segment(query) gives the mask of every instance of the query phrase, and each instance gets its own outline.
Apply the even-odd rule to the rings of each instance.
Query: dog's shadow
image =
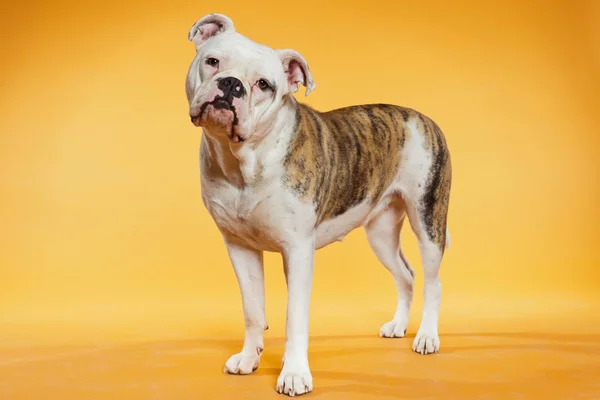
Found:
[[[411,353],[410,348],[415,334],[409,334],[403,339],[382,339],[369,335],[344,335],[311,337],[311,343],[316,344],[317,349],[311,350],[311,357],[318,358],[321,364],[328,364],[326,369],[312,368],[313,379],[320,381],[327,381],[327,385],[317,385],[312,396],[325,398],[334,393],[340,395],[376,396],[396,398],[406,398],[409,392],[411,398],[456,398],[447,391],[462,393],[462,398],[480,398],[482,393],[495,393],[500,396],[514,394],[511,390],[522,383],[489,380],[481,381],[471,379],[459,380],[449,380],[439,376],[408,377],[401,371],[410,367],[411,357],[422,360],[422,356]],[[463,346],[442,346],[442,351],[432,357],[458,356],[458,364],[461,355],[477,356],[480,351],[482,362],[486,362],[486,353],[493,351],[502,351],[523,353],[542,352],[551,356],[559,352],[564,352],[588,356],[592,359],[600,356],[600,334],[572,334],[525,332],[467,332],[440,334],[441,341],[451,342],[460,339],[467,343],[474,343]],[[349,354],[358,355],[363,353],[371,355],[379,353],[385,357],[398,357],[398,369],[394,371],[385,370],[377,371],[368,363],[365,369],[358,372],[337,371],[329,366],[335,366],[337,357],[346,361]],[[549,363],[537,372],[552,382],[562,382],[566,376],[580,374],[581,370],[567,368]],[[280,368],[262,367],[255,373],[270,376],[275,381],[280,372]],[[524,393],[535,393],[536,387],[527,384],[526,378],[523,378],[522,387],[529,387]],[[278,360],[275,355],[269,355],[266,364],[273,365]],[[335,344],[335,349],[327,349],[328,340]],[[556,390],[571,390],[568,385]],[[383,340],[375,347],[373,340]],[[349,347],[342,344],[345,340],[349,341]],[[403,344],[399,346],[391,343],[396,341]],[[384,341],[389,341],[391,345],[386,346]],[[360,355],[355,364],[360,362]],[[412,393],[418,393],[417,397]]]
[[[403,339],[382,339],[375,335],[345,335],[315,336],[311,337],[310,358],[319,360],[319,365],[326,368],[312,367],[313,378],[317,381],[327,381],[327,385],[317,385],[312,396],[327,398],[328,394],[368,396],[366,395],[396,398],[406,398],[406,389],[415,388],[411,393],[419,393],[418,398],[440,398],[450,387],[453,392],[466,394],[463,398],[470,398],[467,393],[508,393],[509,387],[505,382],[485,381],[479,382],[468,379],[461,381],[450,381],[438,376],[425,376],[419,379],[406,377],[402,370],[409,367],[412,361],[427,359],[412,352],[410,348],[415,334],[409,334]],[[571,334],[527,332],[463,332],[440,334],[441,342],[455,342],[459,340],[468,345],[454,346],[450,345],[442,346],[441,352],[430,357],[458,357],[457,362],[460,363],[460,356],[469,355],[473,358],[481,354],[482,362],[491,351],[500,351],[524,353],[541,352],[550,356],[559,352],[564,352],[600,358],[600,334]],[[263,354],[262,365],[254,374],[258,377],[269,376],[274,385],[280,371],[284,338],[270,338],[265,340],[265,348],[275,347],[277,351],[268,351]],[[190,348],[208,346],[215,346],[232,353],[239,351],[243,340],[207,340],[197,339],[176,345]],[[398,369],[394,371],[379,371],[367,362],[363,371],[360,366],[361,354],[378,357],[378,352],[383,357],[394,356],[398,362]],[[551,363],[541,372],[549,379],[556,378],[557,383],[569,373],[578,374],[577,370],[565,368],[554,368]],[[340,368],[336,372],[336,366],[345,362],[350,354],[355,356],[360,372],[341,371],[347,368]]]
[[[526,332],[466,332],[439,334],[442,342],[452,339],[464,339],[473,343],[469,345],[454,346],[442,345],[442,351],[433,357],[469,352],[496,350],[510,350],[531,351],[542,350],[550,352],[557,351],[565,351],[575,353],[600,353],[600,333],[580,334],[573,334]],[[311,336],[310,342],[313,347],[310,351],[310,357],[327,358],[334,359],[339,356],[356,355],[363,353],[391,352],[400,355],[414,355],[409,351],[415,335],[414,333],[401,338],[388,339],[379,337],[375,335],[341,335]],[[169,351],[200,352],[207,349],[220,349],[225,354],[233,354],[239,352],[243,343],[243,338],[233,339],[198,338],[185,340],[149,342],[138,346]],[[265,348],[279,348],[280,352],[266,351],[262,357],[263,363],[271,366],[280,365],[285,337],[265,338]],[[278,375],[278,368],[261,368],[262,374]],[[511,339],[520,343],[498,344],[496,342],[505,342]],[[343,344],[345,340],[351,342],[348,347]],[[327,341],[332,343],[331,350],[327,345]],[[391,345],[385,346],[386,341]],[[372,345],[377,342],[377,346]]]

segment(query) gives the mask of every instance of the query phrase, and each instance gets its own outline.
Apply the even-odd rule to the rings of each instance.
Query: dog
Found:
[[[308,359],[309,329],[309,308],[315,251],[335,241],[340,241],[355,228],[364,226],[370,246],[379,260],[391,273],[397,286],[398,301],[394,317],[380,328],[380,337],[404,337],[413,293],[414,271],[400,248],[400,232],[406,215],[418,240],[424,274],[424,305],[421,324],[412,346],[416,353],[429,354],[439,351],[438,322],[441,294],[439,270],[444,252],[450,243],[447,219],[452,174],[449,150],[441,129],[428,117],[412,109],[388,104],[364,104],[320,112],[297,101],[293,95],[303,85],[307,96],[316,86],[307,62],[299,52],[288,49],[275,50],[254,42],[236,31],[230,18],[221,14],[208,14],[190,28],[188,39],[195,44],[196,54],[188,70],[185,87],[191,121],[203,131],[200,148],[200,166],[202,201],[221,233],[237,278],[242,297],[245,326],[245,338],[242,350],[227,360],[224,370],[231,374],[249,374],[258,368],[264,345],[264,330],[268,329],[265,310],[263,251],[279,252],[282,256],[288,291],[285,350],[282,367],[276,386],[277,392],[291,396],[312,392],[313,384]]]

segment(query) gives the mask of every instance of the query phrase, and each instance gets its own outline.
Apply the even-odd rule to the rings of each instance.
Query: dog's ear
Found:
[[[199,47],[212,37],[225,32],[234,32],[235,30],[232,20],[228,17],[222,14],[208,14],[196,22],[189,31],[188,38],[189,41],[193,41],[197,49]]]
[[[314,81],[307,63],[305,59],[296,51],[288,49],[277,50],[282,62],[283,69],[287,77],[289,90],[294,94],[299,88],[299,84],[302,84],[306,87],[305,96],[308,96],[310,92],[316,88],[316,84]]]

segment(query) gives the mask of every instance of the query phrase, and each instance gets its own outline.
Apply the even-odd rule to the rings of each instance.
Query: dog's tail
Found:
[[[450,234],[448,229],[446,229],[446,248],[449,249],[450,249],[451,240],[450,238]]]

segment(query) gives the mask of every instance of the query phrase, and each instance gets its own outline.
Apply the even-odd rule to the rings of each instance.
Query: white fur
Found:
[[[399,235],[406,214],[419,240],[425,274],[425,302],[421,326],[412,348],[419,353],[432,353],[439,349],[437,329],[441,288],[438,273],[441,256],[439,249],[428,239],[419,217],[417,201],[423,194],[432,161],[415,121],[408,121],[409,135],[402,154],[398,173],[377,204],[365,201],[342,214],[318,225],[313,203],[300,199],[283,185],[284,177],[283,161],[294,129],[295,113],[295,99],[289,94],[297,88],[286,86],[289,78],[294,84],[300,79],[298,69],[291,78],[287,77],[281,59],[273,56],[272,50],[255,43],[235,32],[232,27],[199,45],[197,55],[190,67],[186,83],[186,92],[191,111],[195,110],[215,91],[214,78],[220,76],[235,76],[248,86],[256,76],[255,71],[260,70],[280,86],[275,97],[266,104],[254,100],[251,94],[245,101],[242,118],[249,122],[244,133],[246,142],[234,143],[221,131],[204,128],[200,152],[202,193],[203,202],[223,235],[241,290],[246,326],[246,333],[243,350],[226,361],[225,371],[236,374],[248,374],[258,367],[263,345],[263,331],[266,327],[262,251],[280,252],[283,256],[288,292],[285,353],[283,367],[277,382],[277,392],[294,396],[312,391],[312,380],[308,360],[308,330],[309,308],[315,250],[342,239],[350,232],[360,226],[365,226],[370,244],[378,258],[392,274],[397,285],[399,298],[394,318],[380,329],[380,335],[387,337],[404,336],[412,297],[414,274],[399,245]],[[214,76],[201,71],[205,51],[226,58],[227,68]],[[202,24],[196,24],[190,36],[198,37]],[[314,81],[307,79],[310,89],[314,88]]]
[[[234,374],[249,374],[258,367],[261,355],[264,348],[263,339],[263,333],[267,325],[265,312],[263,258],[262,252],[254,250],[233,241],[225,239],[229,255],[237,277],[242,295],[242,299],[245,318],[246,337],[242,351],[234,355],[226,362],[225,371]]]

